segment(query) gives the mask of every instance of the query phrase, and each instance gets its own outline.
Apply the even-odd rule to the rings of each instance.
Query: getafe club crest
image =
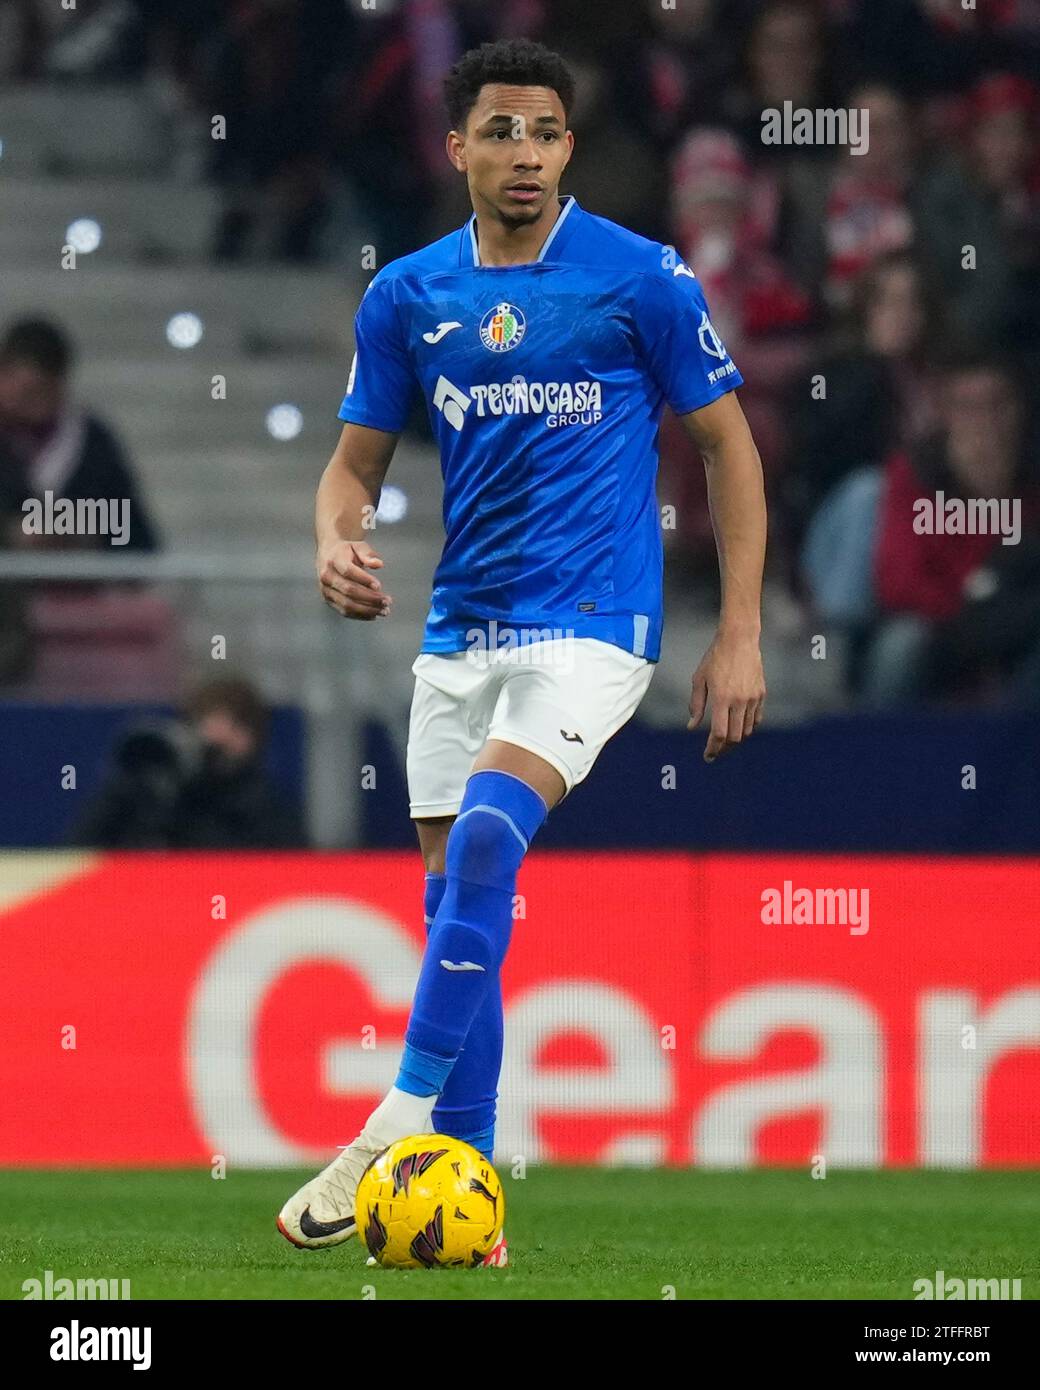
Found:
[[[508,303],[501,303],[492,308],[483,318],[480,325],[480,334],[482,342],[487,349],[494,352],[506,352],[516,347],[523,338],[526,328],[526,320],[521,310]]]

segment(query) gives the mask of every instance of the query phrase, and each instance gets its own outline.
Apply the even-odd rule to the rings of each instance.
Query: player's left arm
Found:
[[[712,724],[703,756],[708,763],[749,736],[762,718],[766,691],[760,648],[761,595],[766,539],[766,511],[761,460],[734,390],[680,417],[705,461],[710,513],[719,557],[722,599],[719,625],[714,640],[693,675],[688,729],[697,728],[710,702]]]

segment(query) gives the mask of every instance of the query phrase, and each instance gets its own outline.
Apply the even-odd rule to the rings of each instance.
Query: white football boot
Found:
[[[347,1146],[315,1177],[298,1190],[284,1205],[277,1220],[277,1228],[292,1244],[302,1249],[320,1249],[339,1244],[356,1235],[355,1201],[358,1184],[367,1167],[384,1149],[370,1147],[360,1136]]]
[[[507,1243],[503,1232],[493,1248],[485,1257],[482,1263],[482,1267],[504,1267],[508,1265]]]

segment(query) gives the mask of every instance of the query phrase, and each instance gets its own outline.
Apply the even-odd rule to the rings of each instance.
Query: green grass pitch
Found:
[[[1040,1185],[1036,1171],[936,1172],[932,1171],[838,1172],[816,1181],[805,1171],[761,1170],[746,1173],[530,1166],[525,1180],[512,1180],[504,1169],[510,1267],[467,1271],[389,1271],[367,1267],[359,1240],[320,1253],[295,1250],[274,1230],[275,1217],[285,1198],[313,1172],[232,1172],[217,1181],[207,1171],[0,1171],[0,1299],[24,1299],[22,1284],[28,1278],[128,1278],[132,1299],[364,1299],[465,1299],[913,1299],[913,1280],[942,1269],[948,1278],[1022,1278],[1022,1299],[1038,1297],[1035,1233],[1040,1219]]]

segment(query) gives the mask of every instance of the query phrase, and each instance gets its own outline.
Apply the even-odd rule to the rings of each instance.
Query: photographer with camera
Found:
[[[252,684],[239,678],[224,678],[198,686],[187,701],[182,719],[145,723],[128,730],[115,749],[113,770],[74,831],[73,842],[79,846],[114,849],[274,849],[307,847],[299,808],[272,781],[262,766],[271,715]]]

